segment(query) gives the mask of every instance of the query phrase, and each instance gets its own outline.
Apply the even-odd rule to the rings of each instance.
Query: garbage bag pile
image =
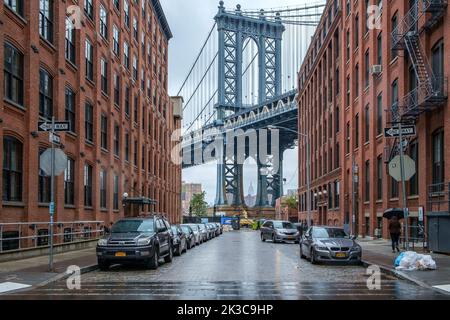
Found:
[[[430,255],[419,254],[413,251],[409,251],[403,252],[396,258],[394,265],[396,270],[403,270],[407,271],[420,270],[432,270],[436,269],[436,264]]]

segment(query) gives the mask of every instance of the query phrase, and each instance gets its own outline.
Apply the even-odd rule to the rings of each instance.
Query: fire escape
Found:
[[[416,87],[406,94],[398,103],[394,103],[391,107],[392,123],[414,123],[422,113],[438,108],[445,104],[447,97],[447,79],[441,75],[436,76],[433,71],[421,44],[420,39],[420,35],[423,31],[430,32],[442,19],[446,11],[447,5],[447,0],[418,0],[404,16],[392,33],[392,50],[402,50],[407,53],[413,67],[417,82]],[[418,28],[418,22],[423,16],[426,20],[420,28]],[[394,146],[391,151],[390,157],[391,159],[398,150]],[[393,146],[398,145],[395,140]]]

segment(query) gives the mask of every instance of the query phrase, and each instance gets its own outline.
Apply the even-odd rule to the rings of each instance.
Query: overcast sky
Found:
[[[170,41],[169,56],[169,90],[171,95],[175,95],[184,79],[208,33],[214,22],[213,18],[218,10],[219,0],[160,0],[174,36]],[[183,170],[183,181],[201,183],[207,194],[207,201],[212,204],[215,198],[216,176],[216,164],[210,164]],[[241,4],[243,10],[251,9],[287,7],[301,5],[309,1],[301,0],[248,0],[234,1],[225,1],[225,8],[234,9],[237,4]],[[285,191],[297,188],[297,149],[286,151],[284,155],[284,177],[287,181],[284,187]],[[244,168],[244,191],[246,195],[251,181],[256,193],[256,165],[246,164]]]

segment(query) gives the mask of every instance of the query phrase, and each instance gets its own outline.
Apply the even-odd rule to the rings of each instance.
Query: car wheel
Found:
[[[147,268],[154,270],[158,268],[159,264],[159,255],[158,248],[155,248],[155,251],[153,255],[147,262]]]
[[[167,263],[168,263],[172,262],[173,258],[173,251],[172,246],[169,246],[169,251],[168,255],[164,257],[164,261]]]
[[[106,261],[102,260],[98,260],[98,265],[100,270],[105,271],[109,269],[110,265],[110,263]]]
[[[263,242],[267,241],[266,240],[261,232],[261,241]]]
[[[300,244],[300,257],[301,259],[305,259],[306,257],[303,253],[302,247]]]
[[[272,241],[273,243],[277,243],[276,238],[275,240],[275,236],[276,235],[272,234]]]
[[[181,252],[182,248],[181,247],[181,243],[179,243],[175,251],[175,256],[181,256]]]
[[[311,249],[310,258],[310,262],[313,264],[317,264],[317,259],[316,261],[315,253],[313,249]]]

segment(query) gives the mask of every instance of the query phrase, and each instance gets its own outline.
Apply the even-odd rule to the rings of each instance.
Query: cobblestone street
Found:
[[[266,242],[260,242],[259,232],[242,230],[225,233],[221,236],[192,249],[168,264],[161,264],[159,269],[155,271],[138,266],[112,266],[109,271],[97,271],[83,274],[81,278],[81,290],[68,290],[64,280],[30,291],[22,292],[1,298],[44,299],[75,299],[79,298],[100,299],[104,298],[113,299],[370,299],[437,299],[445,297],[434,292],[391,277],[382,276],[381,290],[368,290],[366,283],[367,277],[365,268],[358,266],[332,265],[312,265],[309,261],[299,259],[298,245]]]

